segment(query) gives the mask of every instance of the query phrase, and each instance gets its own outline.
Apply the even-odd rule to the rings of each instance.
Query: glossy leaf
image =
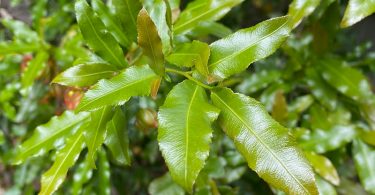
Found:
[[[190,192],[199,173],[204,166],[206,160],[209,154],[209,148],[211,141],[212,134],[211,123],[218,117],[218,110],[209,103],[205,92],[203,88],[195,84],[191,81],[186,80],[174,87],[168,95],[164,103],[160,108],[158,116],[159,125],[158,134],[158,138],[160,149],[166,162],[172,177],[176,182]]]
[[[34,81],[41,73],[45,67],[46,66],[46,62],[49,57],[48,53],[43,51],[40,51],[35,57],[35,58],[30,61],[27,66],[27,67],[22,75],[21,82],[23,87],[25,88],[31,86],[34,82]]]
[[[241,3],[244,0],[196,0],[190,3],[189,3],[185,10],[181,13],[174,25],[174,34],[183,34],[188,32],[197,26],[200,22],[215,21],[219,20],[235,6]]]
[[[61,73],[53,79],[52,83],[55,83],[68,86],[80,86],[78,87],[90,86],[95,83],[99,80],[105,78],[109,78],[115,75],[116,73],[116,69],[106,64],[100,63],[94,63],[90,64],[82,64],[74,66]]]
[[[227,27],[222,24],[217,22],[210,21],[208,22],[200,22],[190,33],[189,31],[189,35],[191,35],[194,37],[201,37],[209,35],[217,36],[215,37],[222,38],[228,36],[233,33],[231,29]]]
[[[96,168],[95,164],[96,154],[97,150],[100,149],[101,145],[104,143],[107,131],[106,127],[109,120],[110,121],[111,119],[113,114],[111,105],[91,112],[90,117],[91,117],[89,125],[85,128],[88,130],[84,132],[85,141],[88,149],[87,159],[91,166],[91,167]]]
[[[98,153],[98,177],[98,181],[99,185],[95,186],[99,188],[98,193],[98,194],[105,195],[110,195],[111,193],[110,175],[111,176],[110,170],[110,166],[105,152],[103,151],[105,150],[100,150]]]
[[[163,76],[164,74],[164,57],[162,49],[162,45],[161,38],[160,38],[156,27],[154,23],[145,9],[143,9],[139,12],[137,20],[138,39],[138,43],[139,45],[143,50],[144,54],[149,57],[151,61],[150,63],[150,67],[159,75]]]
[[[200,74],[207,76],[209,74],[207,65],[210,54],[210,50],[209,46],[205,43],[197,41],[193,41],[192,43],[186,43],[182,45],[178,48],[170,55],[166,58],[168,62],[169,62],[178,66],[185,67],[190,67],[195,66]]]
[[[36,51],[40,49],[40,45],[35,43],[30,43],[24,44],[26,43],[12,42],[0,42],[0,55],[12,54],[19,53],[23,53],[32,52]]]
[[[167,194],[180,195],[184,195],[185,193],[183,189],[173,181],[169,173],[168,173],[160,177],[155,179],[151,182],[149,186],[148,191],[150,195],[163,195]]]
[[[318,188],[319,194],[323,195],[327,194],[328,195],[337,195],[337,193],[334,186],[332,185],[328,182],[318,176],[316,176],[316,181]]]
[[[84,121],[88,119],[90,113],[83,112],[76,114],[70,111],[66,111],[60,116],[56,116],[51,119],[48,123],[38,126],[34,131],[33,135],[20,146],[17,149],[17,155],[15,158],[14,163],[18,164],[25,161],[29,157],[38,156],[44,153],[61,144],[66,137],[69,136],[77,130]]]
[[[318,71],[318,70],[313,69],[311,68],[306,70],[306,82],[310,89],[312,94],[323,105],[331,110],[335,109],[337,105],[337,94],[335,90],[325,82]]]
[[[120,105],[124,103],[129,100],[132,96],[136,96],[149,95],[151,90],[151,82],[159,77],[146,65],[144,66],[133,66],[127,69],[123,72],[109,80],[102,80],[97,83],[92,89],[86,92],[77,109],[78,111],[87,110],[92,110],[109,105]]]
[[[69,168],[73,166],[75,162],[78,158],[84,146],[84,141],[83,132],[82,130],[69,137],[64,147],[60,150],[57,153],[55,161],[52,167],[48,171],[43,174],[41,181],[41,186],[42,184],[41,190],[39,194],[44,195],[52,194],[61,185],[65,178]]]
[[[305,152],[305,155],[308,160],[311,164],[316,173],[317,173],[321,176],[326,180],[337,186],[340,182],[340,179],[336,170],[334,166],[330,160],[324,156],[316,154],[312,152]]]
[[[86,0],[77,0],[75,4],[75,10],[78,24],[81,30],[81,32],[86,42],[94,52],[95,52],[101,57],[115,67],[119,68],[123,68],[128,66],[127,62],[126,62],[121,48],[113,37],[106,29],[103,23],[100,19],[94,12],[91,7],[87,4]]]
[[[36,42],[40,41],[39,40],[39,38],[37,32],[33,31],[27,24],[19,20],[7,19],[2,19],[1,22],[7,29],[11,31],[13,35],[13,39],[18,42],[18,41],[24,43],[25,45],[28,44],[37,44]]]
[[[289,14],[291,17],[292,22],[295,28],[300,22],[301,22],[304,17],[306,17],[311,14],[320,3],[321,0],[307,0],[309,1],[303,0],[294,0],[289,6],[288,16]]]
[[[375,151],[374,147],[369,146],[358,139],[355,139],[353,143],[353,155],[356,168],[360,179],[363,186],[366,190],[367,191],[372,194],[375,193]]]
[[[142,7],[140,1],[136,0],[114,0],[110,1],[114,11],[114,17],[118,19],[120,22],[123,30],[130,41],[135,42],[137,39],[137,15],[141,9]]]
[[[106,5],[101,1],[103,0],[92,0],[91,3],[93,9],[99,16],[102,21],[109,31],[111,33],[118,43],[127,48],[130,48],[132,41],[127,38],[129,37],[125,34],[125,30],[122,27],[119,21],[115,17],[111,15],[110,11]]]
[[[87,160],[85,160],[79,164],[76,170],[74,171],[73,180],[71,191],[72,195],[78,195],[83,193],[81,193],[82,191],[83,185],[89,181],[89,179],[91,179],[93,171],[92,170],[91,166]]]
[[[337,125],[327,130],[318,129],[314,130],[308,138],[305,138],[305,140],[301,141],[300,146],[305,149],[308,150],[314,151],[318,153],[323,153],[325,152],[334,150],[343,146],[350,142],[355,137],[356,133],[355,129],[356,128],[351,125]]]
[[[167,14],[171,11],[169,5],[169,1],[163,0],[145,0],[144,5],[149,14],[150,17],[155,25],[162,42],[163,52],[165,54],[167,54],[171,52],[172,46],[172,42],[171,38],[172,36],[171,29],[171,25],[169,21],[171,20],[171,15]]]
[[[375,131],[370,131],[366,132],[361,133],[361,135],[360,135],[362,140],[368,144],[373,145],[371,146],[375,146]]]
[[[345,12],[344,16],[341,22],[341,27],[348,27],[356,23],[375,12],[375,1],[373,0],[350,0]]]
[[[372,95],[371,88],[365,76],[360,72],[356,69],[350,67],[346,65],[343,61],[333,58],[327,58],[319,61],[319,68],[322,73],[324,79],[332,86],[338,90],[338,91],[354,100],[360,101],[364,101]]]
[[[108,122],[107,127],[107,135],[105,141],[106,146],[108,147],[111,152],[111,154],[116,162],[119,164],[124,165],[130,165],[131,161],[129,153],[129,140],[126,127],[126,120],[125,116],[121,110],[117,109],[112,119]]]
[[[216,79],[220,80],[224,79],[234,74],[244,71],[251,63],[271,55],[283,42],[289,34],[291,27],[290,23],[288,22],[289,18],[285,17],[274,18],[260,23],[250,28],[240,30],[229,36],[215,42],[210,45],[211,50],[211,54],[209,62],[209,71],[219,78]]]
[[[257,172],[260,177],[272,185],[290,194],[318,194],[313,173],[302,153],[296,146],[292,138],[289,134],[287,129],[283,127],[271,118],[271,117],[260,103],[253,99],[244,95],[234,93],[229,89],[223,88],[212,92],[211,97],[213,102],[221,111],[218,121],[223,130],[234,142],[237,149],[246,159],[250,168]]]
[[[278,80],[281,76],[281,73],[278,71],[273,71],[261,70],[263,71],[253,73],[245,78],[244,79],[241,84],[239,84],[236,88],[236,90],[244,94],[251,94],[257,92],[257,91],[266,87],[271,83]]]

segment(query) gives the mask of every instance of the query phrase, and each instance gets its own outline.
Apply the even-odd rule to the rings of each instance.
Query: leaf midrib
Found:
[[[124,64],[122,63],[121,62],[117,57],[112,51],[105,43],[101,38],[102,37],[98,35],[96,31],[96,29],[93,25],[91,19],[86,12],[83,12],[83,13],[87,19],[88,23],[89,23],[92,30],[97,38],[100,42],[111,55],[117,62],[118,63],[120,64],[117,64],[121,66]]]
[[[236,56],[239,55],[252,47],[257,44],[264,40],[273,35],[286,25],[288,22],[289,21],[285,21],[284,23],[275,30],[263,37],[259,39],[259,40],[248,46],[243,49],[242,49],[237,52],[232,53],[232,54],[225,57],[207,66],[210,67],[216,65],[220,63]],[[249,27],[252,28],[254,27]]]
[[[88,117],[88,116],[86,117],[81,120],[76,120],[78,121],[74,123],[70,123],[70,125],[68,125],[68,126],[64,128],[59,131],[58,131],[54,134],[52,136],[48,137],[50,139],[55,137],[61,134],[62,133],[63,133],[69,129],[73,126],[74,126],[79,123],[81,123],[84,119]],[[36,144],[29,148],[24,152],[21,154],[25,154],[37,147],[43,144],[46,140],[47,139],[42,139],[45,141],[40,141]]]
[[[224,7],[231,2],[227,2],[229,3],[222,4],[222,5],[217,7],[213,9],[209,9],[209,11],[205,12],[204,13],[197,16],[191,20],[186,21],[188,22],[183,23],[180,25],[174,28],[175,32],[178,32],[178,28],[179,29],[190,24],[191,23],[195,22],[195,21],[200,19],[200,18],[205,16],[211,14],[211,12],[216,12],[217,10],[221,10],[223,6]]]
[[[157,66],[160,65],[156,62],[158,62],[157,59],[153,46],[153,44],[151,42],[149,31],[147,27],[146,26],[142,26],[145,27],[146,34],[148,42],[147,43],[149,46],[151,50],[153,59],[153,63]],[[156,26],[151,19],[148,14],[146,14],[147,18],[146,16],[145,20],[150,20],[151,24],[153,24],[153,28],[154,26],[156,30]],[[156,31],[157,37],[158,35]],[[162,41],[159,39],[158,39],[158,40]]]
[[[103,15],[108,18],[108,22],[111,23],[111,26],[119,37],[126,43],[129,43],[130,42],[127,38],[122,32],[122,31],[118,26],[118,24],[114,21],[112,16],[109,14],[108,13],[108,9],[107,9],[101,5],[98,6],[100,6],[100,10],[97,11],[103,12],[102,13]],[[102,0],[98,0],[100,1]],[[102,3],[101,1],[100,3]],[[105,9],[107,10],[104,10]]]
[[[291,173],[279,158],[266,143],[264,143],[262,139],[259,137],[258,136],[239,115],[228,105],[215,93],[213,92],[212,94],[216,96],[222,103],[225,106],[236,116],[255,137],[267,150],[279,163],[290,176],[302,187],[307,194],[311,194],[309,192],[301,182],[292,174]]]
[[[95,154],[94,147],[96,145],[97,139],[101,126],[102,127],[101,123],[102,125],[102,122],[104,114],[105,113],[107,108],[103,108],[98,124],[96,129],[93,141],[91,145],[87,147],[91,150],[89,151],[93,153],[91,157],[93,157],[94,154]],[[94,167],[95,167],[95,163],[93,158],[92,159],[92,163],[94,163]]]
[[[75,149],[76,145],[80,142],[82,142],[82,137],[83,133],[81,131],[80,134],[78,138],[74,142],[71,147],[68,151],[67,156],[66,154],[63,160],[62,160],[57,169],[58,170],[53,173],[55,173],[52,178],[51,183],[50,181],[46,189],[47,192],[50,192],[50,188],[53,182],[54,183],[56,182],[54,181],[57,175],[57,174],[60,170],[62,166],[66,160],[70,155],[71,152]]]
[[[114,120],[112,120],[111,123],[114,129],[116,135],[116,139],[117,138],[120,145],[120,147],[121,151],[124,156],[124,160],[127,161],[126,158],[127,160],[127,155],[125,154],[124,145],[123,141],[120,140],[121,137],[118,131],[118,129],[114,122]]]
[[[149,76],[142,78],[144,79],[139,79],[133,82],[128,83],[127,85],[123,85],[122,87],[118,88],[115,90],[110,91],[107,93],[101,94],[101,95],[94,98],[90,101],[85,104],[84,105],[78,109],[81,110],[87,107],[91,104],[99,99],[100,99],[111,94],[116,93],[119,91],[123,90],[123,89],[137,84],[145,81],[155,76],[151,74]],[[97,89],[95,90],[100,90],[98,89]]]
[[[103,72],[98,72],[89,74],[85,74],[78,76],[64,76],[64,78],[71,78],[75,79],[73,78],[88,77],[98,75],[110,73],[113,73],[117,71],[101,71]]]
[[[185,160],[185,165],[184,176],[185,186],[188,186],[187,180],[188,162],[187,158],[188,159],[189,141],[189,124],[190,114],[191,108],[195,98],[196,94],[198,90],[198,86],[196,86],[191,99],[189,103],[188,110],[187,108],[186,120],[185,129],[186,127],[185,141],[186,145],[185,150],[185,157],[184,162]]]

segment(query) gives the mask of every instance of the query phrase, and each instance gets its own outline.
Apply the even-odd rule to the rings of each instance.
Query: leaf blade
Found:
[[[195,66],[200,74],[207,77],[209,73],[207,65],[210,54],[210,50],[209,46],[205,43],[198,41],[194,41],[191,43],[187,43],[178,48],[171,54],[166,58],[167,61],[173,64],[184,67],[190,67]]]
[[[287,129],[283,127],[272,119],[264,108],[260,103],[244,95],[234,93],[229,89],[223,88],[211,93],[211,98],[215,106],[222,110],[218,120],[224,131],[230,138],[234,140],[236,147],[247,160],[249,167],[256,171],[260,177],[266,181],[290,194],[317,194],[317,189],[312,171],[303,156],[301,151],[296,147],[294,142],[289,135]]]
[[[145,55],[148,56],[151,60],[150,67],[159,75],[163,76],[164,74],[164,57],[161,38],[160,37],[158,33],[157,29],[154,23],[146,10],[146,9],[143,8],[139,13],[137,19],[138,41],[139,46],[143,49]]]
[[[42,187],[39,194],[52,194],[60,186],[64,179],[70,167],[73,166],[79,155],[84,146],[83,131],[79,131],[68,140],[66,145],[59,151],[58,151],[56,159],[53,165],[48,171],[43,174],[41,184],[42,182]]]
[[[283,16],[285,17],[274,18],[260,23],[252,27],[240,30],[229,36],[223,39],[218,40],[210,45],[211,53],[208,67],[211,73],[218,77],[217,79],[220,80],[224,79],[236,73],[242,72],[244,70],[252,63],[268,56],[272,54],[289,35],[291,28],[288,16]]]
[[[81,87],[90,86],[95,83],[99,80],[105,78],[109,78],[115,74],[116,73],[116,69],[112,67],[105,64],[99,63],[93,63],[91,64],[80,64],[72,67],[66,70],[58,75],[53,79],[52,83],[56,83],[61,85],[72,86],[77,86]]]
[[[344,16],[341,22],[340,26],[343,28],[348,27],[356,23],[375,12],[375,1],[373,0],[350,0],[348,5],[345,11]]]
[[[361,182],[363,186],[366,190],[367,191],[371,193],[375,193],[375,187],[374,183],[375,179],[375,151],[373,147],[369,146],[358,139],[355,139],[353,143],[353,154],[355,165],[356,168]]]
[[[180,15],[178,19],[175,23],[174,32],[176,34],[183,34],[191,30],[201,22],[216,21],[223,17],[227,13],[235,6],[243,2],[243,0],[223,0],[225,1],[217,0],[197,0],[190,3],[187,7]]]
[[[125,116],[121,110],[117,109],[113,117],[109,123],[108,121],[107,128],[107,136],[105,142],[106,145],[109,149],[116,162],[122,165],[130,165],[131,161],[129,151],[129,139],[127,134],[128,132],[126,128],[125,122],[126,120]]]
[[[84,132],[85,142],[87,146],[88,150],[87,158],[92,167],[95,168],[95,162],[96,154],[97,150],[101,147],[105,140],[107,130],[106,127],[107,123],[111,118],[113,114],[112,112],[112,108],[111,106],[107,106],[97,110],[93,111],[90,115],[91,119],[89,124],[86,128],[89,130]]]
[[[121,48],[111,34],[108,33],[103,23],[88,4],[87,4],[86,0],[77,0],[75,4],[75,10],[77,21],[84,39],[85,39],[87,44],[91,47],[91,49],[100,55],[103,59],[107,61],[112,65],[118,68],[123,68],[129,66],[127,62],[125,61],[122,49]]]
[[[187,80],[174,87],[167,97],[164,104],[160,109],[158,116],[159,123],[158,138],[160,149],[166,162],[172,177],[176,182],[191,193],[194,182],[204,165],[209,153],[209,145],[211,141],[212,131],[210,126],[212,121],[218,116],[218,110],[208,103],[204,89],[190,81]],[[180,119],[177,122],[176,118]]]
[[[111,15],[109,10],[107,6],[101,1],[103,0],[92,0],[91,3],[93,9],[100,17],[104,24],[116,40],[123,46],[128,49],[129,49],[132,43],[132,41],[128,39],[128,38],[125,33],[124,34],[125,29],[123,29],[120,23]]]
[[[18,151],[14,161],[15,164],[18,164],[24,161],[27,157],[32,156],[36,156],[41,154],[52,149],[54,145],[61,141],[59,141],[61,137],[67,136],[79,128],[80,124],[84,121],[89,117],[89,113],[81,113],[75,114],[70,111],[66,111],[60,116],[56,116],[51,119],[48,123],[38,126],[34,132],[34,134],[20,146],[17,149]],[[52,128],[55,131],[51,131]]]
[[[136,96],[149,95],[151,90],[151,82],[159,77],[146,65],[143,66],[133,66],[127,69],[123,72],[109,80],[102,80],[97,83],[92,89],[86,92],[77,109],[78,111],[87,110],[92,110],[109,105],[119,105],[124,103],[129,100],[132,96]]]

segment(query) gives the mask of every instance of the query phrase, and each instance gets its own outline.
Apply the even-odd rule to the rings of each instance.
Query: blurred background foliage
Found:
[[[288,128],[298,141],[317,174],[316,178],[321,194],[337,194],[358,195],[375,193],[375,102],[372,92],[375,86],[374,17],[370,17],[348,29],[341,29],[339,25],[348,1],[324,0],[319,6],[294,32],[277,52],[266,59],[251,65],[247,71],[221,83],[222,86],[228,86],[237,91],[255,98],[262,102],[275,119]],[[31,159],[19,166],[11,165],[15,147],[31,135],[35,127],[46,122],[55,114],[60,114],[67,109],[74,109],[80,99],[85,88],[75,88],[49,84],[58,73],[76,64],[75,60],[89,55],[75,21],[73,5],[75,1],[67,0],[1,0],[0,5],[1,22],[0,27],[0,194],[36,194],[40,188],[40,175],[48,169],[55,156],[54,152],[46,156]],[[84,159],[79,159],[56,194],[106,194],[109,190],[113,194],[185,194],[183,190],[171,180],[159,151],[156,139],[157,133],[156,109],[162,102],[143,97],[134,98],[122,107],[127,119],[125,123],[128,129],[133,164],[129,167],[119,166],[111,157],[101,152],[98,159],[100,168],[91,170]],[[270,187],[248,168],[245,160],[235,149],[233,144],[217,127],[209,159],[196,184],[195,194],[283,194]],[[248,0],[231,10],[220,22],[224,24],[212,29],[201,27],[190,34],[209,43],[238,29],[251,26],[270,17],[286,15],[291,0]],[[171,88],[165,82],[159,93],[164,97]],[[189,1],[181,1],[181,8],[185,7]],[[373,85],[367,85],[367,79]],[[364,83],[358,87],[354,84]]]

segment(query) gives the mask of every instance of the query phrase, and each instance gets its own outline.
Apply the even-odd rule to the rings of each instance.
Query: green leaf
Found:
[[[79,164],[78,168],[74,171],[72,187],[71,189],[72,191],[70,192],[74,195],[78,195],[81,194],[83,186],[86,183],[91,179],[93,171],[92,170],[91,166],[87,160],[85,160]]]
[[[316,129],[312,132],[310,136],[305,138],[301,141],[300,146],[305,149],[308,150],[314,151],[318,153],[325,153],[325,152],[334,150],[343,146],[352,141],[356,134],[355,127],[352,125],[337,125],[333,127],[332,128],[323,130],[321,129]]]
[[[308,68],[310,69],[306,69],[306,73],[307,77],[305,78],[306,82],[315,98],[323,105],[331,110],[335,109],[337,105],[337,92],[330,86],[324,81],[320,74],[317,70],[313,68]]]
[[[371,146],[375,146],[375,131],[367,131],[369,132],[364,132],[360,134],[361,139],[368,144],[373,145]]]
[[[334,186],[333,186],[328,182],[318,176],[316,176],[316,181],[319,193],[319,194],[324,195],[337,195],[337,193]]]
[[[41,181],[41,186],[42,184],[41,190],[39,194],[43,195],[52,194],[63,182],[70,167],[72,167],[79,156],[84,146],[84,142],[83,131],[81,130],[75,134],[69,137],[64,147],[60,150],[57,153],[55,161],[52,167],[48,171],[43,174]]]
[[[303,0],[294,0],[289,6],[288,15],[292,17],[291,18],[294,27],[295,27],[301,22],[303,18],[309,16],[315,9],[320,3],[321,0],[307,0],[309,1]]]
[[[356,23],[375,12],[375,0],[350,0],[345,12],[343,19],[341,22],[341,27],[348,27]]]
[[[274,18],[260,23],[252,27],[240,30],[229,36],[223,39],[218,40],[210,45],[211,50],[211,54],[209,62],[209,71],[219,78],[216,79],[220,80],[224,79],[234,74],[244,71],[251,63],[271,55],[280,46],[290,33],[291,29],[290,23],[288,22],[289,18],[285,15],[284,17]]]
[[[151,195],[184,195],[185,193],[183,189],[173,181],[169,173],[167,173],[161,177],[155,179],[151,182],[149,186],[148,191],[150,194]]]
[[[20,146],[17,149],[17,155],[14,160],[15,165],[25,161],[29,157],[34,156],[38,156],[61,144],[61,143],[65,137],[70,135],[78,129],[84,121],[88,119],[90,113],[83,112],[76,114],[70,111],[66,111],[60,116],[56,116],[52,117],[48,123],[38,126],[34,131],[33,135]]]
[[[110,11],[106,5],[101,1],[103,0],[92,0],[91,3],[93,9],[99,16],[102,21],[109,31],[118,42],[123,46],[129,49],[132,43],[132,41],[128,39],[127,34],[126,36],[125,31],[122,27],[118,19],[117,21],[116,18],[111,15]]]
[[[366,78],[359,70],[352,68],[347,65],[341,60],[330,57],[331,58],[326,58],[319,61],[318,64],[319,69],[322,73],[323,78],[332,86],[336,89],[343,94],[356,101],[365,101],[372,95],[371,88]]]
[[[30,86],[34,83],[34,81],[41,73],[45,67],[46,63],[46,62],[49,57],[48,53],[44,51],[39,51],[41,52],[38,52],[34,59],[33,59],[27,64],[27,68],[25,70],[22,75],[21,81],[23,88],[26,88]]]
[[[177,20],[174,25],[174,30],[173,28],[175,34],[183,34],[188,32],[197,26],[200,22],[215,21],[219,20],[226,14],[235,6],[241,3],[244,0],[196,0],[188,4],[187,8],[182,12]]]
[[[5,28],[9,30],[13,33],[13,39],[14,41],[19,42],[31,44],[37,44],[37,43],[39,40],[38,34],[35,31],[31,30],[29,26],[25,23],[19,20],[7,19],[6,19],[1,20],[1,21]]]
[[[111,177],[110,167],[106,154],[103,149],[98,152],[99,159],[98,162],[98,182],[100,185],[95,186],[98,187],[98,194],[103,195],[109,195],[111,194],[110,175]]]
[[[375,193],[375,151],[374,147],[369,146],[358,139],[355,139],[353,143],[353,155],[356,168],[361,182],[366,191],[367,191],[372,194]]]
[[[75,10],[78,24],[81,30],[82,35],[91,49],[95,52],[101,57],[115,67],[119,68],[123,68],[129,66],[124,57],[123,52],[121,48],[111,34],[108,32],[103,23],[87,3],[86,0],[77,0],[75,4]]]
[[[259,176],[273,186],[282,190],[289,194],[318,194],[313,173],[302,153],[295,144],[287,129],[282,126],[275,121],[271,117],[265,109],[260,103],[253,99],[244,95],[233,93],[230,89],[222,88],[212,92],[211,98],[215,106],[221,110],[218,121],[224,131],[234,142],[237,149],[246,159],[250,168],[257,172]]]
[[[10,42],[1,42],[0,45],[0,55],[12,54],[19,53],[25,53],[32,52],[36,51],[40,49],[40,45],[35,43],[28,43]]]
[[[166,99],[163,106],[160,107],[158,118],[159,123],[158,136],[159,146],[173,179],[180,185],[190,192],[199,173],[204,166],[205,161],[208,157],[212,134],[211,123],[218,117],[218,109],[209,104],[205,90],[191,81],[187,80],[177,85],[171,90]]]
[[[157,29],[154,23],[145,9],[143,9],[139,12],[137,20],[138,39],[138,43],[139,45],[143,50],[144,54],[150,58],[151,59],[150,66],[158,75],[164,75],[164,57],[162,49],[162,43],[160,37],[159,37]]]
[[[132,96],[136,96],[149,95],[151,90],[151,83],[159,77],[146,65],[142,66],[133,66],[127,69],[123,72],[109,80],[102,80],[97,83],[92,89],[86,92],[77,109],[78,111],[87,110],[92,110],[109,105],[120,105],[124,103],[129,100]]]
[[[0,142],[1,146],[3,143],[4,145],[5,139],[4,135],[3,130],[0,129]]]
[[[118,19],[120,22],[123,30],[127,37],[130,41],[135,42],[137,39],[137,15],[141,9],[142,7],[140,1],[136,0],[113,0],[109,2],[112,4],[110,4],[114,11],[114,17]]]
[[[171,38],[172,36],[171,27],[169,22],[167,22],[171,20],[171,15],[167,14],[171,12],[169,5],[169,1],[163,0],[145,0],[144,5],[149,14],[149,15],[156,27],[159,35],[162,41],[163,53],[166,54],[170,53],[172,48],[172,42]]]
[[[111,152],[111,154],[116,162],[117,163],[123,165],[130,165],[131,161],[129,153],[129,143],[128,132],[126,128],[126,120],[125,116],[121,110],[117,109],[111,121],[108,122],[107,127],[107,136],[105,142],[106,146],[108,147]]]
[[[52,83],[57,83],[62,85],[71,86],[80,86],[78,87],[90,86],[95,83],[99,80],[105,78],[109,78],[115,75],[116,73],[116,69],[109,65],[98,62],[99,63],[84,64],[80,64],[72,67],[66,70],[58,75],[53,79]]]
[[[205,43],[197,41],[193,41],[192,43],[187,43],[183,44],[178,48],[170,55],[166,58],[167,61],[178,66],[185,67],[191,67],[195,65],[199,73],[205,76],[209,74],[207,65],[210,54],[210,50],[209,46]]]
[[[305,152],[305,155],[308,160],[311,164],[315,171],[317,173],[321,176],[326,180],[337,186],[340,182],[340,179],[336,170],[334,166],[330,160],[324,156],[316,154],[313,152]]]
[[[96,153],[97,151],[105,141],[106,133],[107,131],[106,126],[108,122],[112,117],[113,114],[111,105],[91,112],[90,116],[91,118],[89,125],[85,128],[88,130],[84,132],[85,140],[88,150],[87,158],[89,163],[90,163],[91,167],[96,168],[95,163]]]
[[[281,76],[281,72],[280,71],[270,70],[263,70],[259,72],[255,72],[245,77],[241,84],[239,84],[236,88],[236,90],[244,94],[251,94],[256,92],[261,89],[265,88],[271,83],[278,80]]]
[[[188,34],[194,37],[201,37],[209,35],[217,36],[215,37],[222,38],[228,36],[233,33],[231,29],[222,24],[217,22],[210,21],[208,22],[201,22]]]

